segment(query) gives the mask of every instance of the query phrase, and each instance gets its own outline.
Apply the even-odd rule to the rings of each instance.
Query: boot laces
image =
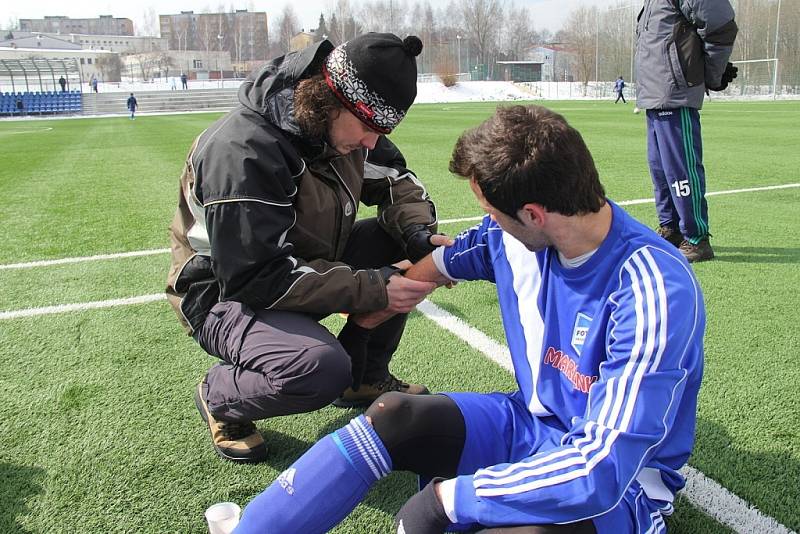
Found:
[[[409,384],[399,379],[392,374],[389,374],[386,378],[379,382],[375,384],[376,389],[382,392],[399,391],[403,391],[409,388]]]
[[[255,432],[255,425],[251,422],[220,422],[220,430],[227,439],[231,441],[237,441],[247,437]]]

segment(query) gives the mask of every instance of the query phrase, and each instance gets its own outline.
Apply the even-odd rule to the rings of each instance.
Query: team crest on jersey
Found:
[[[588,333],[589,328],[592,321],[592,318],[582,313],[578,313],[576,317],[571,340],[571,345],[579,357],[581,355],[581,351]]]

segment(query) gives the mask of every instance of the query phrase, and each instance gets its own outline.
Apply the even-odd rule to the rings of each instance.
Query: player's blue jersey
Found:
[[[546,524],[575,521],[604,514],[618,504],[633,481],[638,480],[648,497],[667,507],[685,481],[677,470],[686,463],[693,446],[697,396],[702,374],[705,313],[701,292],[690,268],[678,250],[612,203],[613,220],[608,236],[585,264],[570,269],[562,267],[553,248],[533,253],[486,216],[480,224],[458,235],[453,246],[436,250],[433,257],[440,272],[454,279],[495,281],[506,335],[521,396],[531,413],[563,429],[564,436],[559,446],[535,452],[515,463],[491,466],[456,479],[454,510],[459,522],[489,524],[515,523]]]

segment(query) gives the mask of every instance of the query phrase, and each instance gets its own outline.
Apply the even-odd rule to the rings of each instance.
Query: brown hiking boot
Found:
[[[697,245],[693,244],[686,240],[682,242],[679,248],[681,253],[682,253],[689,263],[700,262],[710,260],[714,257],[714,252],[707,237],[703,238]]]
[[[674,227],[668,226],[661,226],[655,230],[658,235],[672,244],[677,248],[679,248],[683,242],[683,237],[679,229]]]
[[[254,463],[264,461],[267,456],[267,448],[263,438],[252,422],[231,422],[216,420],[210,413],[204,397],[204,382],[200,382],[194,396],[196,406],[201,416],[208,426],[210,431],[213,445],[219,456],[227,460],[245,463]]]
[[[347,388],[343,394],[337,399],[332,402],[334,406],[345,408],[368,406],[381,395],[388,392],[393,391],[417,395],[423,395],[431,393],[425,386],[416,384],[410,384],[402,381],[390,374],[387,378],[379,382],[372,384],[362,384],[357,391],[353,391],[352,388]]]

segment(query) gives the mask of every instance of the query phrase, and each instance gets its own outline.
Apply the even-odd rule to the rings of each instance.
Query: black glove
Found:
[[[725,70],[722,76],[720,84],[718,87],[708,87],[708,89],[715,91],[722,91],[726,89],[731,81],[737,77],[738,67],[734,66],[732,63],[728,62],[726,66]]]
[[[409,260],[415,263],[433,251],[437,247],[431,243],[430,239],[433,234],[425,224],[414,224],[405,229],[402,236],[405,246],[406,254]]]
[[[348,321],[339,333],[337,339],[350,357],[351,361],[352,391],[358,391],[362,382],[365,370],[367,358],[367,348],[370,336],[371,330],[363,328],[351,320]]]
[[[446,514],[443,506],[436,495],[434,488],[435,483],[443,481],[443,478],[435,478],[421,491],[412,496],[403,506],[395,517],[395,532],[404,532],[408,534],[442,534],[449,525],[450,521]]]

